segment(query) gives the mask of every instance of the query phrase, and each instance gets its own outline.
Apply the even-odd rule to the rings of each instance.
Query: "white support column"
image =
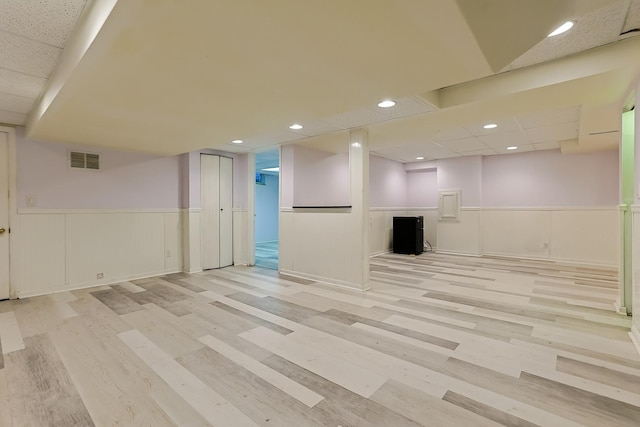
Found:
[[[634,167],[634,204],[631,210],[631,234],[632,239],[631,250],[631,269],[632,275],[631,284],[632,282],[631,290],[625,289],[625,294],[630,294],[629,300],[625,301],[629,314],[635,313],[636,314],[640,313],[640,183],[640,116],[634,108],[634,120],[629,124],[633,124],[633,133],[635,164]],[[640,315],[634,315],[632,321],[631,337],[639,353],[640,353]],[[640,106],[640,84],[636,86],[635,95],[635,107]]]
[[[359,263],[360,276],[358,282],[361,286],[362,291],[370,288],[369,281],[369,162],[369,152],[368,133],[366,129],[357,129],[350,132],[350,144],[349,148],[350,170],[350,176],[351,214],[357,227],[353,232],[353,238],[360,241],[359,252],[354,255],[354,262]]]

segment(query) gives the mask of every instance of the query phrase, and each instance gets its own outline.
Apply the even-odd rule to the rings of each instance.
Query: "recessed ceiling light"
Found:
[[[550,37],[558,35],[563,33],[567,31],[573,27],[574,23],[573,21],[567,21],[555,30],[546,37]]]
[[[279,172],[279,167],[271,167],[269,168],[265,168],[261,169],[262,171],[273,172]]]
[[[299,124],[292,124],[292,125],[288,127],[293,130],[299,130],[303,128],[303,126]]]
[[[516,146],[510,146],[505,149],[509,150],[516,150],[519,148]]]
[[[243,142],[243,140],[237,139],[232,141],[230,141],[234,144],[242,144]]]
[[[417,158],[416,156],[416,160],[423,160],[426,158],[422,156],[418,156]]]
[[[498,125],[494,123],[490,123],[492,124],[487,124],[482,127],[485,129],[493,129],[497,127]]]
[[[396,102],[392,100],[383,100],[376,105],[381,108],[388,108],[392,107],[396,105]]]

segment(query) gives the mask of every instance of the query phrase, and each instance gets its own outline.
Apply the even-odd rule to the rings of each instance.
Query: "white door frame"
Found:
[[[18,229],[17,202],[17,165],[16,142],[16,132],[15,128],[6,126],[0,126],[0,132],[6,133],[8,138],[8,169],[9,179],[8,183],[9,187],[9,221],[8,225],[10,230],[9,237],[9,298],[14,299],[17,297],[18,272],[18,251],[16,233]]]

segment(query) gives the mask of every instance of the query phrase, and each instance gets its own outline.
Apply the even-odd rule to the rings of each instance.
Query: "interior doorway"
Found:
[[[256,168],[255,199],[255,266],[278,270],[279,246],[279,194],[280,190],[279,175],[279,167],[280,161],[279,148],[255,154]]]

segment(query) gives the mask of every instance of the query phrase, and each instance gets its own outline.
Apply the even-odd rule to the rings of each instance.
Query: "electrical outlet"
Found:
[[[32,208],[36,207],[37,203],[37,197],[34,195],[27,195],[26,198],[26,203],[27,207]]]
[[[168,250],[166,252],[166,257],[169,258],[172,256],[171,252],[172,251]]]
[[[549,247],[549,244],[546,240],[545,242],[543,242],[542,246],[545,250],[546,249]]]
[[[98,273],[96,276],[97,279],[102,279],[104,278],[104,274],[102,273]]]

